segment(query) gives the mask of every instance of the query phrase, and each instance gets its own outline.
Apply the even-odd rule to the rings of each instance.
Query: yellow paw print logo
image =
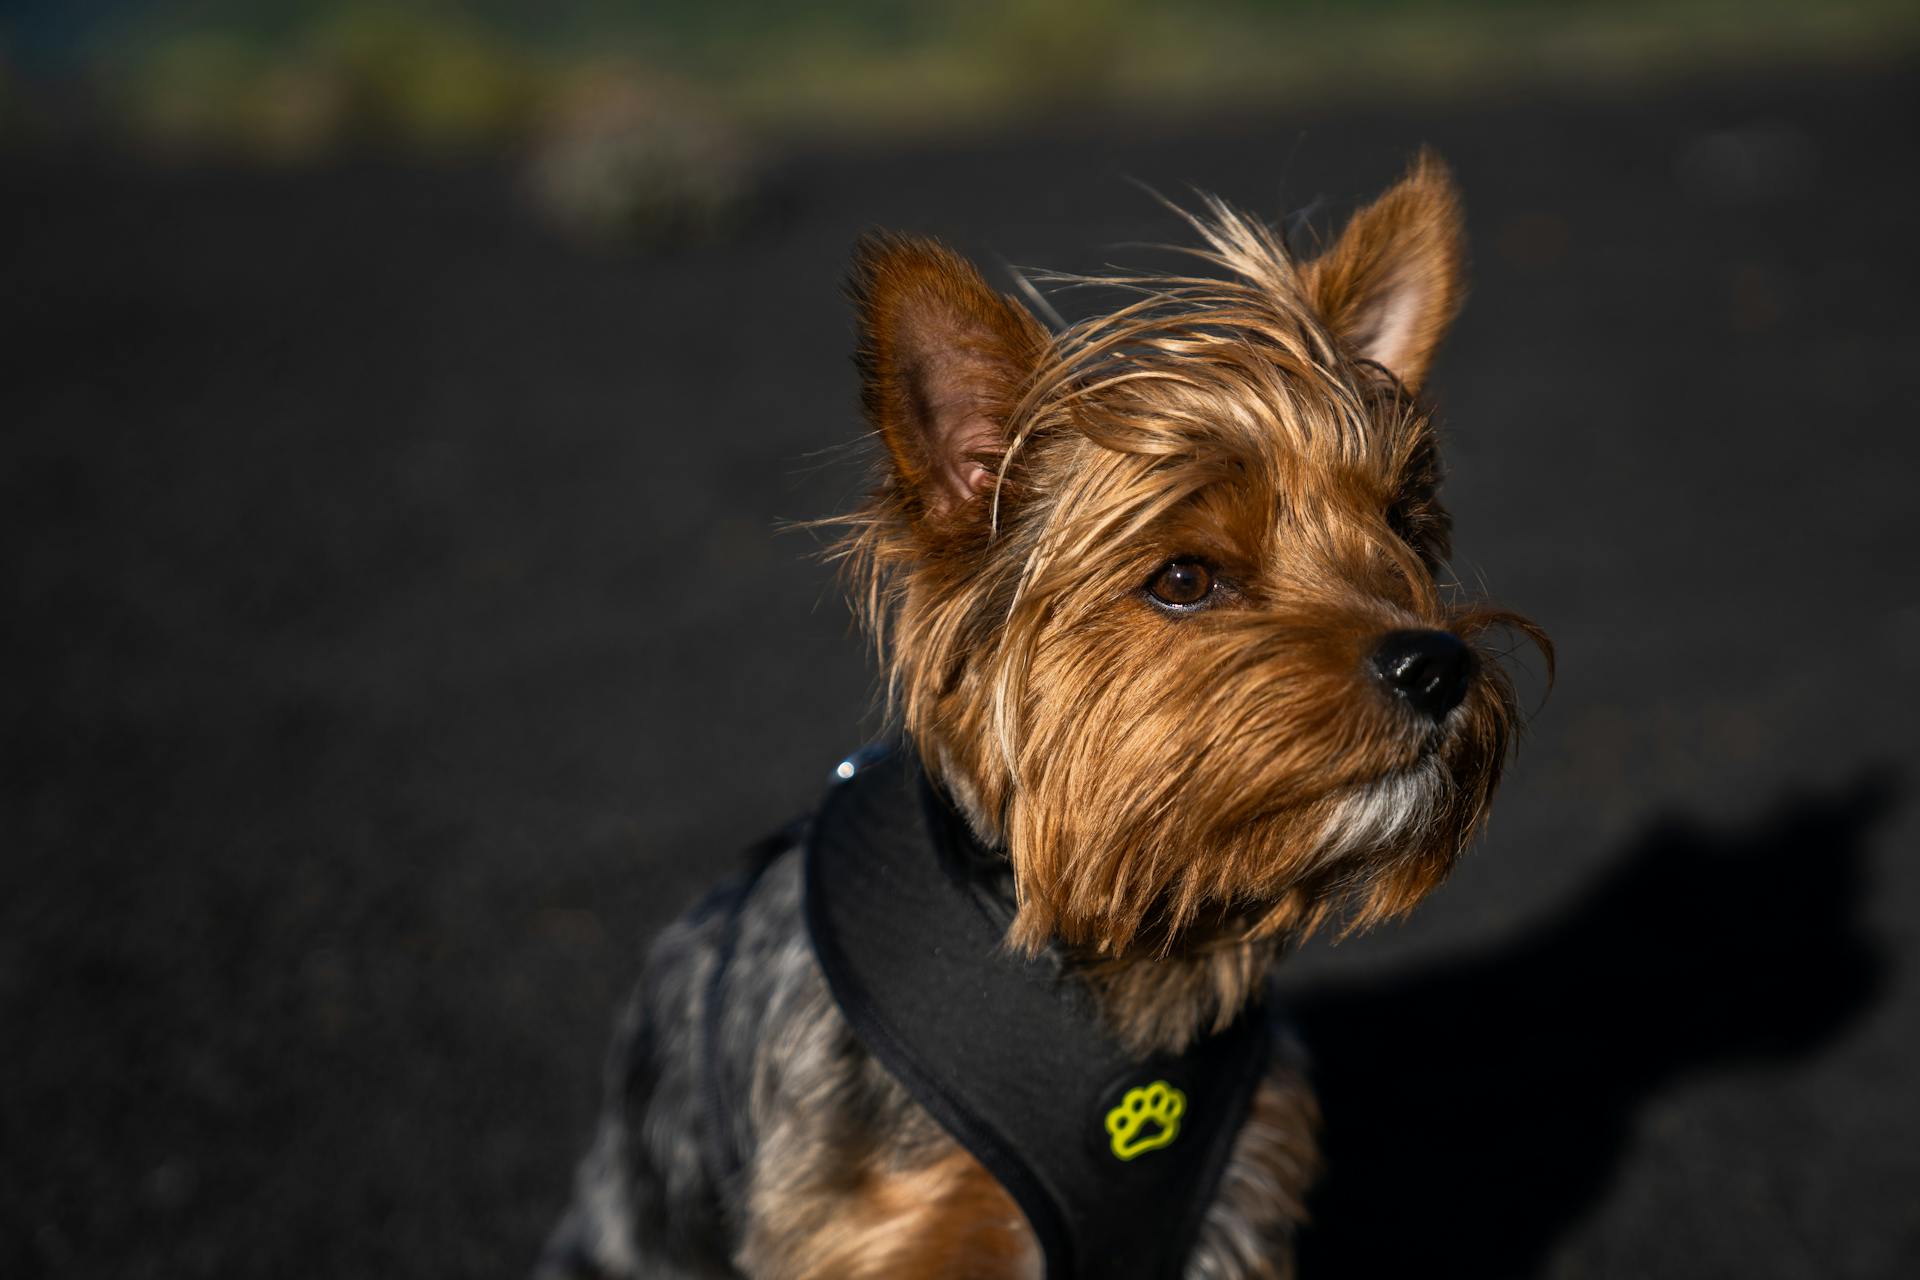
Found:
[[[1142,1153],[1167,1146],[1177,1137],[1187,1101],[1185,1093],[1160,1079],[1146,1086],[1129,1089],[1120,1102],[1106,1114],[1105,1123],[1113,1155],[1123,1161],[1130,1161]]]

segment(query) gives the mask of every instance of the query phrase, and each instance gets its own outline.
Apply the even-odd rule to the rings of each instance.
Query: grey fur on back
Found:
[[[746,1168],[755,1149],[749,1086],[763,1048],[790,1040],[797,1022],[820,1017],[826,993],[799,922],[800,858],[797,846],[785,849],[749,888],[737,911],[726,910],[721,891],[666,928],[650,949],[643,973],[619,1019],[605,1072],[605,1094],[594,1140],[576,1175],[575,1198],[542,1255],[538,1276],[647,1275],[734,1276],[731,1258],[741,1187],[716,1185],[712,1144],[730,1141]],[[731,1105],[726,1135],[706,1134],[706,1078],[712,1072]],[[715,1045],[707,1044],[706,1008],[731,928],[733,956],[719,990],[722,1002]]]
[[[642,977],[620,1019],[606,1070],[604,1101],[592,1145],[577,1169],[574,1198],[539,1259],[536,1280],[606,1277],[716,1278],[780,1273],[780,1231],[755,1231],[747,1213],[754,1204],[832,1204],[854,1168],[920,1168],[955,1150],[953,1141],[860,1044],[834,1004],[809,943],[802,911],[803,849],[791,841],[774,855],[733,911],[720,892],[668,927],[651,947]],[[1186,1270],[1190,1278],[1290,1275],[1284,1254],[1298,1215],[1261,1212],[1248,1201],[1273,1198],[1246,1151],[1265,1139],[1251,1124],[1241,1137]],[[1282,1052],[1269,1082],[1310,1102],[1297,1062]],[[730,1142],[740,1161],[730,1183],[714,1155],[718,1141]],[[709,1078],[721,1096],[724,1134],[710,1132]],[[721,1001],[716,1036],[706,1026],[706,1001],[714,994]],[[732,951],[716,985],[715,970],[726,956],[730,929]]]

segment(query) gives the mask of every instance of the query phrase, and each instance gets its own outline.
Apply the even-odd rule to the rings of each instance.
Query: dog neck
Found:
[[[1135,1053],[1182,1052],[1200,1036],[1225,1027],[1263,993],[1268,976],[1282,949],[1277,938],[1247,939],[1239,922],[1228,919],[1209,929],[1194,929],[1175,939],[1153,939],[1127,954],[1115,956],[1069,946],[1057,940],[1048,946],[1048,954],[1090,993],[1114,1033]],[[953,847],[981,897],[1003,924],[1010,925],[1018,903],[1016,881],[1009,853],[978,814],[970,789],[952,784],[953,773],[936,766]]]
[[[1197,1037],[1229,1024],[1247,1005],[1262,996],[1271,967],[1279,956],[1279,944],[1272,940],[1221,939],[1190,942],[1166,955],[1084,959],[1075,964],[1117,1035],[1138,1051],[1180,1052]]]

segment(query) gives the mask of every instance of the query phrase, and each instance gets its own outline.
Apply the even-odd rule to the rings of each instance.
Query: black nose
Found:
[[[1462,641],[1449,632],[1433,630],[1393,631],[1382,638],[1373,655],[1373,666],[1389,687],[1418,711],[1437,722],[1457,706],[1464,697],[1475,668],[1474,654]]]

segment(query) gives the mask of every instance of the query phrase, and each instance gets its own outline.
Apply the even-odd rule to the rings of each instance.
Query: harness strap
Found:
[[[1112,1036],[1083,986],[1064,971],[1060,956],[1014,956],[1003,944],[1013,907],[1005,856],[983,848],[923,773],[911,749],[863,767],[829,794],[806,841],[806,916],[810,939],[837,1004],[864,1046],[938,1122],[994,1176],[1021,1207],[1044,1252],[1048,1280],[1172,1280],[1181,1274],[1266,1062],[1269,1031],[1259,1008],[1179,1053],[1135,1057]]]

